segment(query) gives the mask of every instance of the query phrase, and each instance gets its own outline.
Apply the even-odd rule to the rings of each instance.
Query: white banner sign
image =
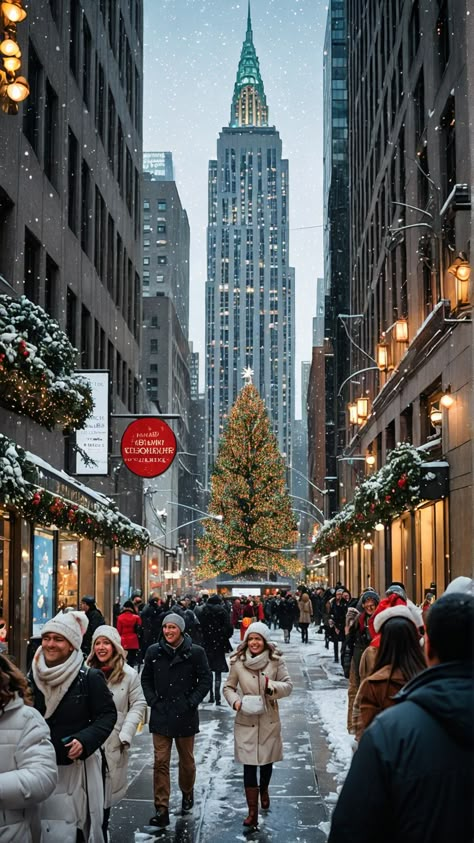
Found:
[[[95,464],[86,464],[80,452],[76,452],[76,475],[108,475],[109,405],[109,371],[85,371],[80,374],[89,381],[91,385],[94,404],[94,409],[84,428],[76,431],[76,444]]]

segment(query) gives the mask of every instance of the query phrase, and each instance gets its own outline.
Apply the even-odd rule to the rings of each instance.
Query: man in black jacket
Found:
[[[441,597],[428,611],[425,648],[428,668],[408,683],[396,697],[396,705],[380,713],[365,732],[355,755],[335,809],[328,843],[419,843],[444,843],[447,839],[461,843],[471,843],[474,838],[473,802],[474,778],[473,762],[474,734],[472,715],[474,708],[473,661],[474,633],[474,597],[454,592]]]
[[[106,624],[104,617],[96,605],[95,598],[92,596],[82,596],[81,603],[81,610],[86,613],[88,623],[86,631],[83,638],[81,649],[85,656],[90,655],[92,638],[94,632],[97,627]]]
[[[194,736],[199,730],[198,706],[210,690],[212,678],[205,651],[199,645],[193,644],[189,635],[185,633],[185,621],[182,615],[170,612],[163,619],[163,636],[158,643],[148,648],[141,679],[144,694],[151,711],[149,729],[153,736],[154,754],[154,800],[156,813],[149,823],[163,829],[169,824],[170,772],[170,758],[173,738],[179,755],[179,785],[182,792],[182,813],[187,813],[192,809],[194,801],[193,791],[196,771],[194,757]]]
[[[222,601],[219,595],[213,594],[200,611],[199,617],[202,633],[203,644],[208,660],[209,666],[214,675],[214,693],[211,685],[210,700],[219,706],[221,702],[221,684],[222,672],[229,672],[225,654],[232,650],[229,639],[233,637],[233,630],[227,610],[223,606]]]
[[[53,841],[70,839],[71,828],[77,830],[77,840],[101,840],[104,805],[104,792],[102,776],[102,759],[98,751],[113,730],[117,717],[116,707],[102,671],[84,667],[81,645],[88,621],[84,612],[73,611],[65,614],[60,613],[42,627],[42,645],[35,652],[29,677],[34,699],[34,706],[44,717],[49,727],[58,765],[58,781],[55,791],[41,806],[42,825],[49,830],[47,837]]]

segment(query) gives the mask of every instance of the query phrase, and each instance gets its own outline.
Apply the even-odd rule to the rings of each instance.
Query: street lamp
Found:
[[[292,466],[293,465],[288,465],[287,467],[308,482],[309,485],[322,495],[328,494],[329,490],[327,489],[321,489],[311,481],[310,482],[309,478],[300,471]]]

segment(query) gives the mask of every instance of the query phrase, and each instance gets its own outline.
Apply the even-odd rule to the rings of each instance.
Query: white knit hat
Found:
[[[257,634],[261,636],[265,641],[269,642],[270,631],[268,626],[262,622],[258,621],[249,624],[245,633],[244,638],[245,642],[250,634]]]
[[[423,623],[421,613],[416,606],[410,602],[406,605],[398,605],[385,609],[375,616],[374,621],[374,629],[377,634],[381,629],[385,622],[395,617],[401,617],[411,621],[417,628],[423,626]]]
[[[67,613],[60,612],[53,618],[45,623],[41,630],[42,636],[48,633],[55,633],[64,637],[77,650],[81,650],[82,640],[84,635],[89,625],[89,621],[85,612],[81,611],[72,611]]]
[[[93,652],[95,641],[100,637],[104,637],[108,639],[120,655],[125,659],[127,655],[125,650],[122,644],[120,635],[117,629],[112,626],[103,624],[97,627],[93,634],[91,652]]]

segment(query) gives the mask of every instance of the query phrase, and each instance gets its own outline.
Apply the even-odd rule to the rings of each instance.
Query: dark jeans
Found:
[[[308,631],[309,623],[300,623],[300,629],[302,637],[302,643],[308,643]]]
[[[257,771],[258,767],[254,765],[244,765],[244,787],[258,787],[257,776]],[[267,790],[272,774],[272,768],[272,763],[260,766],[260,787]]]
[[[220,704],[221,698],[221,678],[222,674],[221,671],[213,671],[214,675],[214,691],[211,684],[210,697],[210,701],[213,702],[214,700]]]

